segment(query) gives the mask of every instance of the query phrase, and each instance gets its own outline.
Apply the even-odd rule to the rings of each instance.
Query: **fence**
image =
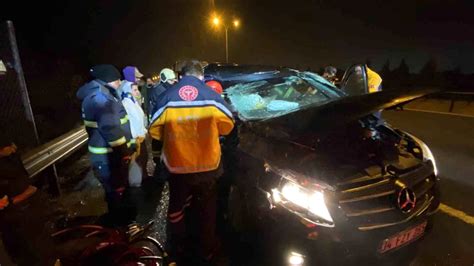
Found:
[[[39,140],[26,86],[21,63],[17,47],[13,25],[10,21],[0,24],[0,59],[5,71],[0,72],[0,105],[2,109],[0,113],[1,140],[4,142],[15,142],[21,150],[27,150],[36,146],[39,144]]]

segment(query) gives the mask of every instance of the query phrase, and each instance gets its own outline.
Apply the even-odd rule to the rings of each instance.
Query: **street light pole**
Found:
[[[238,28],[240,24],[240,22],[238,19],[234,19],[232,23],[233,24],[228,24],[224,21],[220,21],[222,20],[217,16],[215,15],[212,19],[211,21],[214,26],[218,27],[219,25],[223,25],[223,26],[225,30],[225,49],[226,63],[230,62],[229,61],[229,54],[228,49],[229,51],[228,42],[228,32],[230,25],[232,25],[236,28]]]
[[[225,42],[226,54],[226,63],[230,62],[228,60],[228,27],[225,27],[225,40],[226,44]]]

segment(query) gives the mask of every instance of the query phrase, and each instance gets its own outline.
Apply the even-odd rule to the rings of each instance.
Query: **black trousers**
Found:
[[[120,158],[115,158],[111,155],[106,157],[91,156],[92,162],[92,166],[95,177],[99,179],[105,191],[105,197],[108,207],[108,213],[104,216],[102,221],[105,226],[123,226],[127,225],[136,219],[137,213],[136,203],[128,185],[128,167],[124,165],[120,162]]]
[[[169,233],[168,240],[171,256],[179,257],[185,253],[185,242],[191,233],[191,225],[198,230],[197,238],[200,245],[198,252],[202,258],[208,259],[218,245],[218,241],[216,233],[216,216],[217,194],[217,180],[222,174],[222,166],[216,170],[208,172],[188,174],[170,174],[169,178],[170,200],[168,212],[168,228]],[[196,219],[189,220],[188,215],[190,212],[196,214]]]

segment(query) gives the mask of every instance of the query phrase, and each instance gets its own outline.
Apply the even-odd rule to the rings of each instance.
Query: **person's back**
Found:
[[[218,94],[208,88],[201,80],[191,76],[185,76],[182,80],[164,93],[158,104],[158,109],[152,118],[150,133],[152,137],[163,141],[163,157],[166,167],[173,173],[190,173],[210,171],[218,167],[221,153],[219,141],[219,135],[226,135],[233,129],[232,113],[226,106],[226,104]]]
[[[151,136],[158,142],[162,143],[162,158],[167,169],[170,173],[169,180],[170,201],[168,211],[168,222],[170,234],[168,236],[169,253],[172,260],[177,259],[183,254],[184,243],[187,236],[185,217],[185,211],[187,207],[196,208],[200,225],[199,248],[202,257],[206,260],[210,260],[215,254],[218,244],[215,230],[217,181],[222,174],[221,157],[221,149],[218,136],[229,134],[234,126],[231,111],[220,96],[204,84],[202,66],[196,61],[189,61],[183,68],[183,77],[176,85],[169,89],[161,96],[149,130]]]

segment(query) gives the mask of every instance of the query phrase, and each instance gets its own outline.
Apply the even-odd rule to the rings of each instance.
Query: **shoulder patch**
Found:
[[[178,93],[181,99],[185,101],[193,101],[198,97],[199,93],[198,89],[196,87],[188,85],[187,85],[180,88]]]

